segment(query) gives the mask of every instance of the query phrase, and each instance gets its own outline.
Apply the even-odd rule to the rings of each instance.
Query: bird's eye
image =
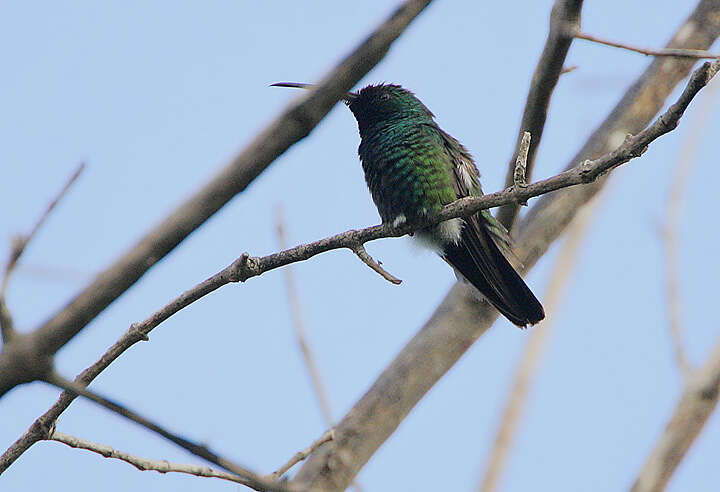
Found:
[[[380,100],[383,101],[388,101],[390,98],[390,94],[388,93],[384,93],[380,95]]]

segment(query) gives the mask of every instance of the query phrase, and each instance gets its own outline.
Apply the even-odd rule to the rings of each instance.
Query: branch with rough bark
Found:
[[[422,329],[400,352],[363,397],[357,402],[336,428],[336,439],[307,460],[293,481],[309,489],[331,491],[344,489],[348,483],[392,433],[429,389],[449,370],[462,355],[493,323],[498,314],[486,302],[480,303],[458,283],[448,294]],[[667,58],[660,61],[656,59],[627,92],[571,162],[571,166],[610,151],[630,133],[638,133],[649,123],[678,83],[690,72],[693,62],[679,58]],[[605,179],[585,186],[573,187],[541,197],[519,224],[515,250],[520,260],[530,269],[564,231],[581,207],[601,190]],[[681,25],[667,47],[707,49],[720,34],[720,0],[702,0],[686,21]]]

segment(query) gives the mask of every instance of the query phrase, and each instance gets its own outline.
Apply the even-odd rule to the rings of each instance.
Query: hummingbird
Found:
[[[394,84],[376,84],[344,95],[343,100],[357,120],[361,140],[358,151],[368,188],[383,222],[398,226],[404,223],[420,221],[438,212],[444,206],[462,197],[483,195],[479,172],[469,151],[457,140],[439,127],[432,112],[409,90]],[[511,242],[508,232],[487,209],[468,217],[451,219],[420,230],[414,234],[421,243],[433,250],[454,269],[458,278],[469,283],[512,323],[522,328],[538,323],[545,315],[541,304],[505,256],[512,255]],[[311,88],[311,84],[282,82],[271,85],[282,87]]]

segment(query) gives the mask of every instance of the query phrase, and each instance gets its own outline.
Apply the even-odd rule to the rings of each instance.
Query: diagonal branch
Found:
[[[48,368],[33,372],[24,369],[46,360],[42,355],[56,352],[157,262],[234,196],[242,191],[275,159],[296,142],[306,136],[342,96],[382,59],[390,47],[414,18],[421,13],[431,0],[407,0],[362,43],[319,83],[317,87],[284,112],[282,116],[268,127],[215,178],[180,207],[125,255],[103,273],[58,314],[30,335],[23,338],[24,344],[17,350],[3,350],[0,354],[0,397],[19,384],[37,379],[48,373]],[[46,438],[53,422],[70,404],[76,396],[65,392],[51,409],[35,421],[29,430],[0,457],[0,474],[37,441]],[[91,381],[129,346],[148,337],[142,330],[134,326],[96,363],[85,371],[75,380],[86,385]],[[218,287],[206,282],[202,284],[201,292],[193,292],[185,301],[192,302],[192,295],[202,294],[203,289],[214,290]],[[171,315],[169,311],[152,321],[156,325]]]
[[[657,492],[663,490],[677,467],[717,406],[720,389],[720,343],[718,343],[704,364],[690,378],[672,416],[641,471],[632,488],[631,492]]]
[[[270,475],[270,479],[277,480],[290,470],[294,466],[298,463],[304,460],[322,445],[334,439],[334,429],[330,428],[323,435],[313,442],[310,446],[303,450],[298,452],[287,462]]]
[[[517,138],[516,148],[508,166],[505,187],[511,187],[514,182],[514,171],[524,131],[532,134],[532,141],[528,151],[526,174],[527,180],[531,179],[535,157],[542,137],[551,97],[560,76],[563,72],[563,65],[573,39],[570,33],[580,28],[580,17],[583,0],[556,0],[551,11],[548,36],[539,61],[534,71]],[[519,211],[519,205],[515,203],[505,205],[498,210],[497,216],[501,223],[510,231]]]
[[[171,432],[160,425],[124,406],[89,390],[82,384],[68,380],[53,371],[46,379],[47,382],[68,392],[77,394],[159,435],[189,452],[203,459],[239,476],[246,476],[252,472],[245,468],[219,455],[204,445],[199,444]]]
[[[367,392],[340,422],[336,429],[337,438],[318,451],[305,462],[293,481],[308,489],[328,491],[342,490],[392,433],[429,389],[448,371],[463,354],[493,323],[498,315],[489,304],[477,302],[462,285],[456,284],[424,326],[396,357]],[[661,61],[655,60],[624,96],[571,162],[575,163],[610,151],[626,134],[641,131],[662,107],[665,99],[692,68],[692,63],[680,58],[666,58]],[[529,269],[562,233],[581,207],[601,189],[605,180],[593,184],[569,189],[542,197],[519,224],[516,245],[517,256]],[[679,28],[668,47],[707,49],[720,34],[720,0],[701,0],[695,10]]]
[[[390,47],[414,18],[421,13],[431,0],[407,0],[363,42],[331,71],[316,88],[298,102],[294,103],[263,131],[216,176],[152,230],[125,254],[103,272],[65,307],[34,332],[32,342],[35,352],[47,356],[55,353],[140,278],[155,264],[172,251],[175,247],[236,195],[242,192],[255,178],[292,145],[306,136],[332,108],[338,100],[382,59]],[[27,379],[15,377],[15,371],[0,370],[0,396]],[[16,360],[4,352],[0,356],[0,369],[6,369],[10,362],[2,358]]]
[[[85,168],[85,164],[81,163],[76,169],[59,192],[47,207],[30,232],[26,235],[21,235],[14,241],[10,257],[6,265],[3,279],[0,288],[0,297],[4,297],[5,295],[9,277],[17,262],[23,253],[28,244],[33,238],[57,205],[67,193],[71,187],[79,177]]]

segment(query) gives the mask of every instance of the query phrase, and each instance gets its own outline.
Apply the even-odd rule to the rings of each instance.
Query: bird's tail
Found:
[[[490,303],[498,309],[512,323],[522,328],[537,323],[545,317],[544,309],[539,301],[505,257],[493,239],[485,224],[480,223],[477,217],[466,219],[460,239],[457,243],[446,244],[441,255],[449,264],[484,295]]]

